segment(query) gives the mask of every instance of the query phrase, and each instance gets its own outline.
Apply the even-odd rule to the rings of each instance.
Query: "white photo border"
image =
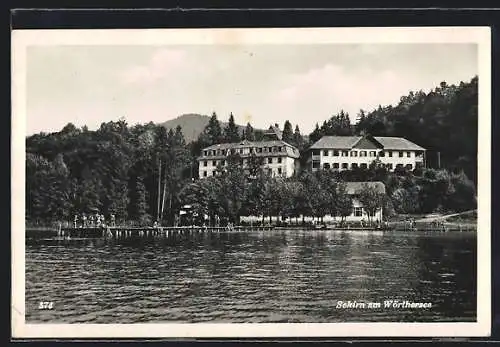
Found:
[[[289,28],[227,29],[178,29],[34,30],[13,30],[11,34],[12,42],[12,116],[11,178],[12,188],[11,203],[12,207],[11,244],[12,255],[11,264],[12,276],[11,309],[12,337],[17,338],[183,338],[234,337],[238,338],[323,337],[472,337],[489,336],[491,327],[491,165],[491,32],[489,27],[465,27],[454,27]],[[26,51],[29,46],[88,45],[125,45],[236,44],[320,44],[379,43],[474,43],[478,44],[479,106],[478,189],[477,266],[477,321],[472,323],[335,323],[214,324],[208,323],[188,324],[162,323],[132,324],[26,324],[25,317],[25,150],[26,126]]]

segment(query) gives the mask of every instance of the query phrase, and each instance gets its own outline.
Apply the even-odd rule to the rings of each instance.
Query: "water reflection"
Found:
[[[151,237],[130,237],[114,239],[69,239],[27,237],[26,254],[26,321],[112,323],[177,321],[188,322],[252,322],[433,321],[476,321],[476,240],[473,234],[422,234],[349,232],[323,231],[265,231],[249,233],[190,233]],[[433,303],[432,309],[337,309],[337,300],[381,302],[388,299]],[[37,310],[38,301],[54,301],[54,310]]]

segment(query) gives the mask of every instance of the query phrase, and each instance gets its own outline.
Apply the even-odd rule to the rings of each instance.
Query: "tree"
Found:
[[[246,180],[243,169],[240,163],[242,159],[237,155],[232,155],[227,158],[228,163],[227,170],[220,175],[220,179],[222,190],[221,189],[220,203],[223,207],[223,209],[230,222],[238,223],[243,210],[243,200],[245,196]]]
[[[239,142],[240,140],[239,130],[235,123],[234,117],[232,113],[231,112],[229,119],[228,125],[225,127],[224,132],[224,141],[230,143]]]
[[[203,181],[197,181],[186,185],[182,188],[178,194],[179,201],[181,206],[189,205],[191,207],[193,222],[198,225],[202,225],[205,220],[205,215],[207,215],[209,211],[209,200],[208,187],[204,185]]]
[[[445,201],[445,206],[449,209],[453,211],[461,212],[477,208],[477,203],[476,192],[475,187],[473,183],[466,175],[462,170],[461,172],[451,175],[451,181],[452,189],[447,193],[449,193]]]
[[[318,141],[323,135],[323,134],[320,128],[319,127],[318,123],[316,123],[315,128],[310,134],[309,137],[310,144],[312,144]]]
[[[57,220],[68,219],[72,206],[72,200],[73,182],[69,176],[69,172],[64,162],[62,155],[58,154],[55,159],[51,162],[40,156],[36,155],[27,155],[26,164],[26,202],[28,215],[28,219],[36,219],[47,222]]]
[[[392,201],[395,209],[397,213],[411,214],[420,212],[419,195],[419,186],[415,186],[408,189],[403,188],[399,188],[394,191],[391,196]]]
[[[190,178],[189,174],[186,174],[186,168],[190,168],[191,162],[188,149],[185,144],[184,136],[180,127],[178,127],[175,133],[170,129],[167,136],[167,145],[163,154],[165,166],[163,170],[164,174],[164,180],[160,219],[163,220],[165,216],[168,224],[172,225],[174,222],[174,218],[176,211],[181,207],[176,198],[181,188],[184,181]],[[163,214],[166,212],[166,216]]]
[[[336,207],[337,215],[341,216],[341,221],[344,222],[345,218],[352,214],[353,206],[352,199],[350,195],[348,194],[345,183],[340,183],[337,185],[336,196]]]
[[[264,163],[264,158],[256,155],[256,154],[252,152],[250,156],[248,158],[248,165],[247,163],[248,173],[249,177],[254,178],[258,176],[262,171],[262,167]]]
[[[373,218],[378,210],[382,209],[384,205],[385,194],[379,192],[376,187],[367,184],[363,184],[361,189],[356,193],[360,202],[363,206],[363,207],[367,214],[370,224],[373,220]]]
[[[250,123],[247,123],[245,130],[244,128],[243,138],[246,140],[251,141],[255,141],[255,137],[254,130]]]
[[[213,112],[211,117],[207,125],[199,136],[198,140],[200,143],[201,148],[207,147],[215,144],[222,143],[224,140],[222,129],[220,123],[217,118],[216,112]]]
[[[300,132],[299,126],[297,124],[292,138],[291,144],[292,144],[302,151],[304,148],[304,140]]]
[[[292,143],[293,141],[293,132],[291,123],[287,120],[286,120],[284,124],[284,126],[282,136],[282,140],[288,143]]]
[[[134,193],[132,201],[132,208],[130,213],[131,217],[138,221],[142,225],[149,225],[151,221],[151,216],[147,213],[148,209],[146,194],[146,188],[143,181],[143,177],[137,177],[135,187]]]

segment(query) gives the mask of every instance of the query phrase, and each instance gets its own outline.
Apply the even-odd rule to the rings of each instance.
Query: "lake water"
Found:
[[[323,322],[436,322],[476,320],[476,235],[469,233],[448,233],[406,234],[402,232],[280,231],[262,231],[247,233],[194,233],[144,238],[82,239],[63,239],[35,236],[26,239],[26,322],[73,323],[208,322],[214,323]],[[432,308],[383,308],[384,300],[397,300],[431,304]],[[355,303],[381,303],[382,307],[339,308],[339,301]],[[53,302],[52,309],[38,309],[41,301]]]

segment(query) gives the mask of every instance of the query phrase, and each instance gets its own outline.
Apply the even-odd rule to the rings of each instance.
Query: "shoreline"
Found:
[[[416,222],[416,228],[406,227],[400,222],[390,223],[385,227],[336,226],[334,225],[315,226],[303,225],[289,225],[257,226],[239,225],[231,228],[225,227],[210,227],[198,226],[156,227],[149,226],[143,227],[130,227],[126,226],[104,227],[88,227],[84,228],[80,227],[75,228],[71,227],[54,228],[46,227],[35,227],[25,226],[26,233],[44,234],[49,233],[64,236],[78,235],[80,237],[132,236],[133,235],[142,236],[157,235],[175,233],[187,233],[191,232],[200,233],[239,233],[261,231],[265,231],[270,232],[275,231],[300,230],[308,232],[313,231],[322,231],[365,232],[369,233],[373,232],[380,233],[403,232],[409,234],[423,232],[443,233],[452,232],[470,232],[477,233],[477,224],[473,223],[444,223],[437,227],[429,223]]]

